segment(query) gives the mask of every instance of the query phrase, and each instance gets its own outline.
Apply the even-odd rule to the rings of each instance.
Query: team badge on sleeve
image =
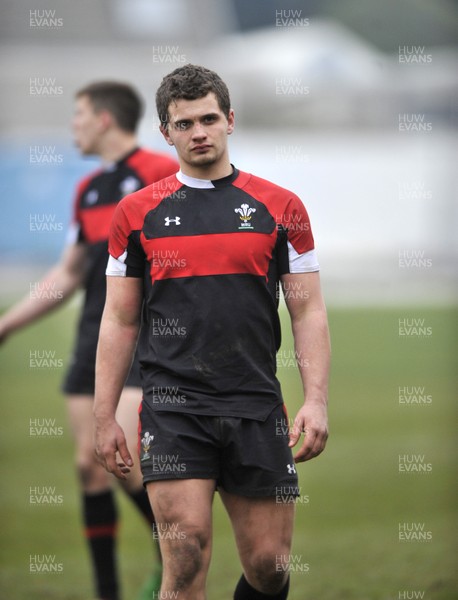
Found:
[[[141,185],[140,181],[136,178],[132,176],[127,176],[120,184],[120,188],[123,195],[126,195],[132,193],[137,190],[141,187]]]

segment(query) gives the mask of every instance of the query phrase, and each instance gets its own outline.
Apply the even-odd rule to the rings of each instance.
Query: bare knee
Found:
[[[187,539],[174,545],[171,554],[171,559],[172,565],[171,573],[174,580],[174,589],[177,591],[184,591],[191,585],[202,570],[203,563],[200,545],[196,539]]]
[[[183,531],[170,532],[175,538],[168,541],[164,547],[162,543],[160,548],[166,550],[163,553],[164,575],[168,576],[168,579],[174,591],[185,591],[192,587],[196,579],[200,577],[206,570],[208,566],[208,553],[209,539],[207,535],[202,532],[193,532]],[[164,530],[160,535],[164,538],[170,533]],[[163,524],[159,523],[157,526],[159,532]]]
[[[109,479],[107,474],[101,466],[97,462],[92,451],[80,451],[76,457],[76,468],[79,480],[84,490],[95,491],[99,489],[103,489],[110,485]]]
[[[161,591],[176,591],[184,593],[184,598],[205,598],[205,582],[211,555],[211,503],[214,492],[214,480],[199,480],[186,479],[154,482],[148,482],[147,489],[153,511],[156,517],[156,539],[158,539],[163,560],[163,574]]]
[[[260,591],[264,593],[276,593],[282,590],[287,580],[289,568],[289,551],[286,547],[283,552],[282,548],[273,550],[260,549],[258,552],[254,551],[245,563],[248,580]]]

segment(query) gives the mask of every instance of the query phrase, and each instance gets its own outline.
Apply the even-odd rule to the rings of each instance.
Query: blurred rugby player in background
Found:
[[[117,569],[116,540],[118,516],[112,483],[113,479],[97,461],[94,454],[92,413],[94,396],[96,348],[106,292],[105,272],[108,248],[108,237],[112,216],[118,202],[126,195],[176,172],[179,167],[177,161],[168,155],[138,147],[136,132],[143,110],[142,101],[136,90],[126,83],[111,81],[101,81],[87,85],[76,93],[74,115],[72,125],[75,142],[82,155],[98,155],[102,162],[100,169],[81,180],[77,186],[72,219],[67,238],[67,243],[59,260],[41,280],[42,289],[56,289],[60,294],[26,297],[15,305],[0,318],[0,340],[42,317],[67,300],[81,287],[84,291],[84,299],[79,321],[72,360],[63,384],[63,390],[66,395],[70,422],[75,441],[75,460],[82,496],[82,515],[93,568],[97,598],[101,600],[120,600],[120,587]],[[138,411],[142,393],[139,368],[136,358],[125,383],[117,414],[127,435],[130,452],[136,452]],[[138,467],[128,480],[121,482],[123,489],[150,525],[154,520]],[[151,578],[140,593],[139,600],[151,599],[160,588],[161,568],[159,555]]]

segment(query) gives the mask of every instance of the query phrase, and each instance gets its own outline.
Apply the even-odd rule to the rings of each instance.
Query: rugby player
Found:
[[[68,236],[68,242],[58,263],[45,276],[37,288],[58,290],[58,295],[43,294],[25,298],[0,318],[0,340],[46,314],[73,295],[80,287],[84,287],[84,298],[72,361],[63,386],[66,396],[70,423],[76,444],[76,463],[82,494],[83,519],[93,567],[97,597],[104,600],[120,599],[116,554],[116,534],[118,518],[111,477],[98,462],[94,454],[92,413],[94,396],[96,347],[106,292],[105,270],[110,222],[117,203],[127,194],[175,173],[179,167],[175,159],[167,154],[152,152],[138,146],[136,131],[142,112],[142,102],[137,92],[129,84],[102,80],[91,84],[77,91],[72,125],[75,142],[82,155],[98,155],[102,162],[101,168],[83,179],[77,188],[72,221]],[[138,364],[135,360],[127,377],[118,408],[118,418],[123,424],[131,451],[136,447],[138,410],[141,399],[141,384]],[[154,521],[138,467],[129,481],[122,482],[125,491],[150,524]],[[152,594],[160,587],[160,565],[158,561],[157,572],[149,583]]]
[[[320,288],[319,270],[309,218],[302,201],[293,193],[230,164],[227,139],[235,127],[227,86],[216,73],[200,66],[184,65],[163,78],[155,100],[164,138],[177,151],[181,171],[120,201],[111,225],[107,274],[107,297],[101,326],[97,356],[94,414],[96,423],[96,452],[108,471],[124,481],[135,463],[115,411],[134,351],[144,306],[140,351],[143,389],[139,434],[140,464],[153,511],[163,559],[162,598],[178,593],[179,600],[203,600],[211,552],[213,495],[218,490],[232,523],[243,571],[234,593],[235,600],[287,599],[289,587],[288,565],[293,531],[294,502],[277,503],[278,493],[298,496],[296,463],[312,459],[323,451],[327,438],[327,390],[330,350],[326,311]],[[278,422],[288,422],[276,369],[276,353],[280,346],[277,286],[282,284],[291,319],[298,365],[303,384],[304,401],[289,432],[278,435]],[[149,274],[148,286],[142,285],[145,266]],[[291,450],[302,439],[294,458]]]

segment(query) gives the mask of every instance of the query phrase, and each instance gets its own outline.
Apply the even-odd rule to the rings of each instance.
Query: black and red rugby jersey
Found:
[[[67,239],[69,243],[82,242],[88,245],[88,266],[84,282],[85,294],[84,304],[80,320],[80,334],[86,334],[97,342],[99,327],[106,296],[106,279],[105,274],[108,239],[111,221],[118,203],[124,196],[177,172],[179,168],[177,161],[169,155],[136,148],[122,159],[85,177],[78,185],[74,204],[73,219]]]
[[[215,181],[199,180],[179,173],[130,195],[119,203],[111,227],[107,275],[143,277],[146,263],[151,276],[145,294],[142,334],[139,349],[145,399],[153,409],[178,411],[206,415],[239,416],[263,420],[282,399],[280,385],[276,377],[276,355],[281,339],[278,312],[278,282],[282,274],[318,271],[310,222],[304,205],[296,195],[265,180],[234,169],[230,176]]]

